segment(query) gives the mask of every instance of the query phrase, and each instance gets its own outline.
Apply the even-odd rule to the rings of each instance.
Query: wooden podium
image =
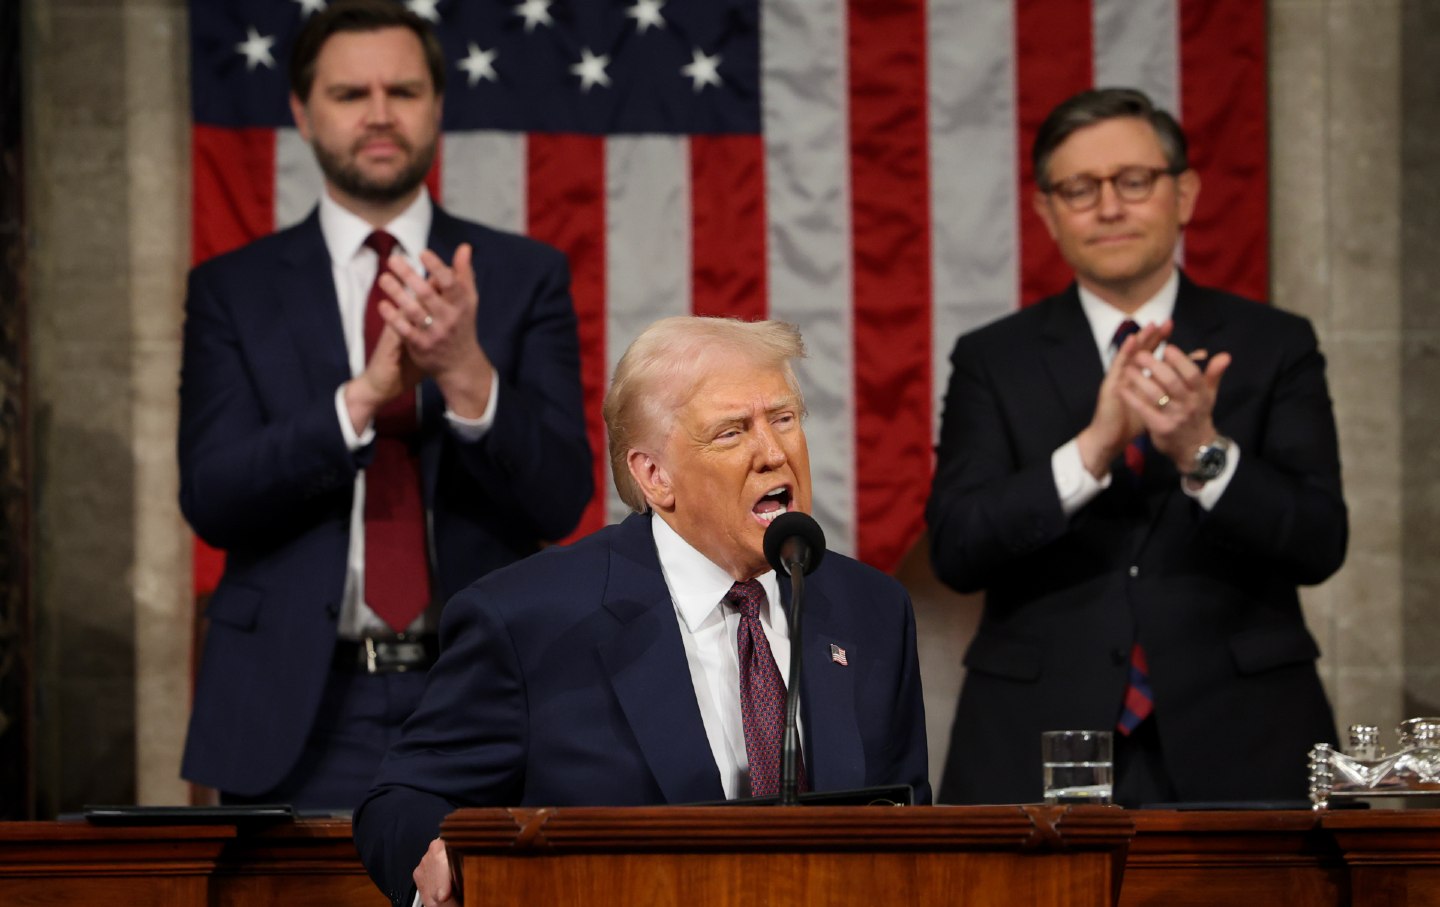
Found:
[[[691,907],[738,907],[742,905],[915,905],[964,904],[973,907],[1025,904],[1108,907],[1117,903],[1126,850],[1135,830],[1131,818],[1119,808],[1022,806],[986,807],[801,807],[675,807],[651,808],[472,809],[458,811],[445,820],[441,832],[460,875],[466,903],[490,907],[664,905]]]

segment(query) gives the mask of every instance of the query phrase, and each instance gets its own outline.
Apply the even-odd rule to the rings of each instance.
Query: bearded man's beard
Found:
[[[362,172],[356,162],[356,155],[365,144],[376,136],[370,135],[356,142],[348,155],[340,153],[316,143],[312,146],[324,176],[346,194],[368,202],[387,203],[402,199],[423,183],[435,157],[437,141],[433,138],[415,154],[411,155],[409,164],[388,179],[373,179]],[[407,153],[413,151],[410,143],[397,134],[389,133],[385,137]]]

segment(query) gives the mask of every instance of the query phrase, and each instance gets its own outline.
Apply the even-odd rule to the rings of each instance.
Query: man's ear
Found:
[[[1200,175],[1192,169],[1187,169],[1176,176],[1177,202],[1177,214],[1179,223],[1183,227],[1188,225],[1194,213],[1200,191]]]
[[[674,492],[672,483],[667,470],[652,454],[636,449],[631,449],[627,455],[627,464],[631,477],[637,484],[651,508],[657,511],[672,511],[674,504]]]
[[[300,135],[307,143],[311,141],[311,135],[308,114],[305,104],[299,97],[292,92],[289,96],[289,104],[292,116]]]
[[[1049,204],[1049,195],[1037,189],[1032,198],[1032,206],[1046,227],[1053,241],[1056,237],[1056,230],[1054,213]]]

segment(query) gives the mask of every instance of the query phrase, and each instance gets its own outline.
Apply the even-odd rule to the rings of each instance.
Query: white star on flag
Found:
[[[516,9],[516,14],[522,16],[525,20],[525,29],[527,33],[532,32],[536,25],[542,25],[553,26],[554,22],[548,11],[551,0],[524,0]]]
[[[831,661],[842,666],[848,666],[848,657],[845,649],[833,643],[829,645]]]
[[[269,68],[275,68],[275,61],[270,51],[276,39],[274,36],[261,36],[254,27],[248,27],[246,40],[236,45],[236,50],[246,57],[247,71],[253,71],[257,66],[262,64]]]
[[[651,26],[662,29],[666,26],[660,10],[665,0],[637,0],[636,4],[626,10],[626,16],[635,19],[638,32],[642,34]]]
[[[570,72],[580,77],[582,91],[587,92],[592,86],[597,84],[607,88],[610,84],[610,79],[605,70],[610,60],[607,55],[594,55],[588,47],[582,49],[582,58],[580,62],[570,67]]]
[[[721,87],[722,81],[718,73],[718,66],[721,59],[720,55],[707,56],[697,47],[693,51],[692,62],[680,68],[680,72],[687,77],[691,78],[693,90],[697,93],[701,91],[706,84]]]
[[[498,82],[498,76],[493,65],[498,56],[498,50],[482,50],[472,41],[468,46],[467,56],[459,61],[457,66],[468,74],[468,83],[472,88],[482,79],[493,82]]]
[[[436,8],[438,0],[406,0],[406,6],[412,13],[433,23],[440,23],[441,18]]]
[[[301,6],[300,14],[303,18],[315,13],[322,12],[326,7],[326,0],[292,0]]]

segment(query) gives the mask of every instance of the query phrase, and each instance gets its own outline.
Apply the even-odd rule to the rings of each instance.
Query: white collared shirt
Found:
[[[1112,342],[1116,331],[1125,320],[1134,320],[1137,325],[1160,324],[1173,316],[1179,285],[1179,270],[1172,269],[1170,276],[1157,293],[1132,313],[1125,313],[1082,286],[1078,287],[1081,306],[1091,330],[1102,364],[1108,370],[1115,353]],[[1075,437],[1053,452],[1051,460],[1052,472],[1064,513],[1070,517],[1110,486],[1112,476],[1108,474],[1098,481],[1085,467]],[[1233,477],[1240,454],[1238,445],[1231,443],[1225,469],[1219,477],[1204,484],[1199,491],[1192,491],[1181,481],[1182,491],[1194,499],[1206,510],[1212,509]]]
[[[690,673],[705,730],[727,800],[749,795],[749,774],[739,696],[739,673],[737,639],[740,616],[737,610],[722,603],[734,582],[734,578],[697,551],[658,515],[652,515],[651,525],[661,568],[675,608]],[[778,580],[773,570],[756,577],[766,592],[767,604],[760,609],[760,620],[783,682],[788,684],[791,650],[787,615],[781,601]]]

